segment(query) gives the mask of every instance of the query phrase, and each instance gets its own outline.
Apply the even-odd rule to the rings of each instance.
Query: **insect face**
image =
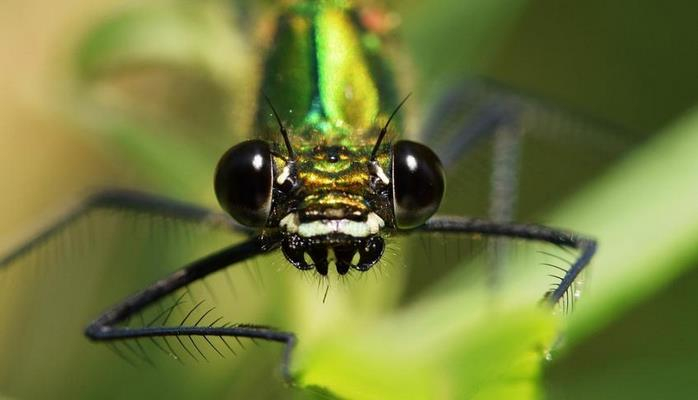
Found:
[[[218,165],[215,181],[216,193],[222,207],[241,223],[249,226],[280,230],[283,235],[282,250],[288,261],[301,270],[314,269],[322,275],[327,275],[331,261],[340,275],[346,274],[351,268],[361,271],[369,270],[382,256],[385,244],[382,234],[398,227],[410,228],[421,224],[437,210],[444,190],[444,176],[439,160],[428,147],[414,142],[399,141],[390,150],[371,160],[370,148],[350,148],[336,145],[321,145],[299,150],[292,161],[273,156],[269,146],[265,141],[253,140],[236,145],[225,153]]]
[[[330,262],[334,262],[337,272],[343,276],[352,268],[362,271],[368,270],[381,258],[384,248],[384,239],[380,236],[383,229],[394,226],[391,203],[389,182],[381,180],[373,172],[384,169],[370,169],[369,150],[360,147],[350,148],[338,145],[317,145],[298,152],[297,159],[289,163],[284,162],[275,181],[280,193],[275,202],[274,214],[278,215],[278,221],[269,221],[281,229],[284,236],[282,250],[289,262],[300,269],[314,269],[322,275],[327,275]],[[387,166],[389,157],[385,156],[381,159]]]

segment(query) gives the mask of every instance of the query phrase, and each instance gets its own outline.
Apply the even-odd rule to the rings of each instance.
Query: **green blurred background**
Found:
[[[340,398],[634,398],[697,398],[694,376],[698,368],[698,323],[692,313],[698,299],[698,156],[698,87],[697,4],[690,2],[615,1],[601,2],[446,0],[423,2],[408,0],[377,4],[395,12],[397,44],[389,49],[401,74],[411,77],[400,85],[416,93],[410,109],[419,118],[449,85],[475,75],[490,77],[619,127],[624,149],[590,166],[580,161],[604,153],[611,140],[573,149],[563,138],[558,148],[525,150],[519,220],[551,223],[597,236],[602,247],[587,282],[591,288],[575,312],[561,320],[520,304],[492,313],[479,289],[464,294],[457,279],[460,267],[438,274],[417,262],[332,290],[328,304],[321,304],[321,290],[312,278],[300,278],[277,256],[232,273],[237,287],[233,295],[221,278],[210,283],[234,321],[275,323],[298,331],[302,340],[296,367],[303,385],[323,386]],[[212,169],[223,150],[245,136],[251,120],[264,45],[275,10],[274,2],[172,1],[142,2],[69,0],[58,3],[35,1],[4,1],[0,6],[0,191],[0,249],[5,252],[94,188],[115,185],[140,188],[216,207],[210,187]],[[90,345],[81,335],[82,327],[108,305],[195,256],[232,240],[215,232],[184,228],[172,234],[167,226],[151,228],[130,219],[126,227],[111,227],[120,221],[107,214],[95,224],[104,231],[95,237],[89,222],[56,245],[0,274],[0,398],[325,398],[329,393],[285,388],[274,373],[280,352],[276,345],[253,346],[223,361],[190,360],[183,366],[162,356],[155,368],[145,365],[132,368],[101,346]],[[485,194],[450,191],[448,210],[479,215]],[[561,328],[565,344],[546,362],[536,346],[547,346]],[[517,292],[502,301],[508,305],[522,302]],[[272,265],[257,274],[259,263]],[[88,245],[74,242],[93,236]]]

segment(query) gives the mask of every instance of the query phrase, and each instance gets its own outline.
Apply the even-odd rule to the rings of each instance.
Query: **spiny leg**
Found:
[[[197,260],[125,299],[102,314],[86,328],[85,333],[88,338],[97,341],[114,341],[128,339],[149,338],[173,336],[177,338],[196,336],[206,338],[225,337],[259,339],[277,342],[285,344],[285,348],[281,366],[284,379],[291,385],[292,379],[289,369],[290,358],[296,339],[294,333],[279,331],[270,327],[242,324],[231,325],[225,324],[218,326],[211,324],[206,326],[163,326],[123,327],[118,324],[136,315],[145,308],[186,285],[224,268],[236,265],[246,260],[276,248],[279,244],[279,237],[261,237],[248,240],[240,244],[228,247]]]
[[[512,123],[507,125],[503,125],[498,128],[494,136],[492,169],[490,187],[489,218],[501,222],[513,221],[515,217],[519,178],[518,174],[521,146],[522,126]]]
[[[535,225],[504,223],[479,219],[472,219],[454,216],[435,216],[417,229],[426,232],[438,232],[469,233],[497,237],[514,238],[539,241],[576,249],[580,251],[579,256],[573,261],[556,287],[545,295],[545,299],[552,305],[557,304],[574,282],[577,277],[589,263],[596,251],[597,244],[595,240],[574,233],[545,226]]]
[[[236,232],[251,232],[248,228],[241,226],[226,214],[215,212],[199,206],[159,196],[140,192],[127,190],[114,189],[101,191],[90,196],[51,225],[0,259],[0,268],[10,265],[16,260],[27,254],[92,211],[100,209],[107,209],[124,212],[137,213],[174,219],[182,221],[201,224]]]

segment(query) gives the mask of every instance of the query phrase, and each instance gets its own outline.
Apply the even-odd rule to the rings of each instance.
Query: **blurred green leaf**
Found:
[[[543,310],[520,307],[491,313],[482,311],[488,308],[481,301],[488,297],[483,293],[453,293],[441,299],[430,299],[398,314],[358,329],[342,330],[326,336],[305,353],[299,354],[297,361],[302,383],[325,387],[341,397],[354,399],[461,398],[495,399],[500,398],[534,398],[537,392],[536,381],[542,349],[555,332],[552,317]]]
[[[611,324],[577,345],[562,357],[549,365],[545,372],[545,386],[547,398],[572,400],[579,399],[628,399],[637,400],[666,398],[679,399],[695,399],[698,393],[695,381],[695,372],[698,368],[698,346],[694,340],[698,335],[698,321],[691,317],[690,309],[694,303],[698,289],[698,268],[695,268],[663,289],[660,294],[648,298],[639,306],[619,318],[614,319]]]
[[[698,161],[695,151],[698,147],[698,111],[694,110],[665,130],[613,168],[611,172],[577,195],[553,217],[553,223],[593,234],[600,243],[590,276],[590,290],[570,319],[569,340],[575,343],[597,330],[634,304],[665,286],[688,268],[694,267],[698,254]]]
[[[303,383],[327,387],[340,396],[350,398],[536,398],[543,350],[552,345],[554,333],[552,315],[544,310],[528,310],[520,303],[519,290],[503,295],[505,304],[513,304],[512,308],[492,308],[486,294],[457,284],[448,294],[427,297],[407,310],[382,319],[357,331],[342,330],[309,347],[299,357],[297,366]],[[685,268],[693,266],[698,258],[698,188],[696,174],[698,162],[694,152],[698,145],[698,113],[693,113],[643,147],[554,214],[555,224],[595,234],[601,244],[590,279],[592,287],[571,316],[565,337],[570,344],[578,342],[626,309],[670,282]]]

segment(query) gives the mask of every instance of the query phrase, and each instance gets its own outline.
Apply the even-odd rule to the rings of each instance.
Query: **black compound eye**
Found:
[[[264,226],[271,209],[273,169],[271,152],[268,143],[261,140],[250,140],[238,144],[229,149],[221,158],[216,168],[214,184],[216,196],[222,208],[241,224],[254,227]]]
[[[419,143],[403,140],[394,144],[393,149],[392,167],[393,201],[396,225],[400,228],[412,228],[422,224],[437,211],[443,196],[445,187],[445,175],[441,162],[431,149]]]

